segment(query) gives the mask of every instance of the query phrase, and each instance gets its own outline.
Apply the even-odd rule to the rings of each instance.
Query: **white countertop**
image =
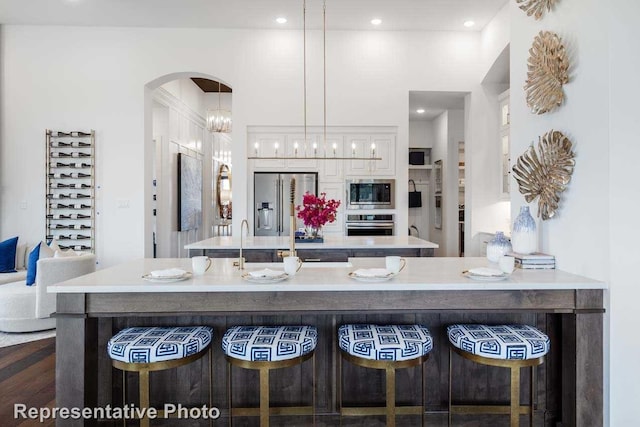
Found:
[[[407,258],[407,265],[397,276],[385,282],[370,283],[357,281],[349,278],[348,273],[359,268],[384,267],[384,258],[352,258],[349,265],[342,263],[322,263],[325,267],[306,262],[300,271],[293,277],[279,283],[265,284],[250,283],[242,279],[241,275],[246,272],[267,267],[282,270],[282,263],[247,263],[245,270],[241,272],[232,265],[234,259],[212,259],[211,268],[204,275],[173,283],[153,283],[143,280],[142,276],[152,271],[176,267],[191,271],[191,259],[141,259],[98,271],[94,273],[48,287],[48,292],[59,293],[117,293],[202,292],[221,292],[362,291],[469,290],[538,290],[577,289],[604,289],[608,287],[605,283],[557,270],[528,270],[516,269],[508,279],[495,282],[485,282],[475,281],[462,276],[463,271],[473,267],[490,266],[486,258]]]
[[[438,244],[411,236],[353,236],[325,235],[323,243],[296,243],[296,249],[333,249],[346,248],[350,249],[357,248],[419,248],[432,249],[439,248]],[[289,249],[289,236],[245,236],[243,240],[243,249]],[[185,249],[203,250],[208,249],[240,249],[240,236],[219,236],[186,245]]]

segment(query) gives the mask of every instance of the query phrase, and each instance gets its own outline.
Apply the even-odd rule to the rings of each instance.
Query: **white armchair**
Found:
[[[56,308],[56,294],[47,292],[47,286],[51,285],[90,273],[95,271],[96,256],[92,254],[85,254],[74,257],[48,258],[40,259],[37,264],[36,284],[27,287],[24,280],[7,284],[0,285],[0,331],[7,332],[25,332],[45,330],[55,328],[55,319],[50,317]]]

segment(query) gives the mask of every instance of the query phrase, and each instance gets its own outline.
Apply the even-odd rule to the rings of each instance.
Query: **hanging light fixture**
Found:
[[[328,160],[381,160],[381,157],[376,157],[375,145],[372,145],[370,155],[365,157],[356,157],[355,152],[355,146],[350,157],[344,157],[337,154],[337,143],[332,143],[332,151],[330,151],[326,145],[327,137],[327,113],[326,100],[327,96],[326,81],[326,0],[323,0],[323,142],[324,156],[318,156],[318,144],[313,142],[313,156],[308,156],[306,148],[307,140],[307,86],[306,63],[306,0],[303,0],[303,93],[304,139],[304,156],[298,156],[298,142],[295,143],[293,156],[282,155],[278,156],[278,142],[274,143],[275,156],[259,156],[260,144],[255,141],[254,148],[254,155],[246,157],[249,159],[305,159]]]
[[[207,110],[207,129],[213,133],[230,133],[232,128],[231,110],[221,108],[221,84],[218,80],[218,109],[211,109]]]

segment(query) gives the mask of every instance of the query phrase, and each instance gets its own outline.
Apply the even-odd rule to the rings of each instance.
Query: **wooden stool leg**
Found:
[[[269,427],[269,416],[270,412],[269,403],[269,368],[261,368],[260,371],[260,427]]]
[[[141,370],[139,373],[139,388],[140,404],[140,408],[149,409],[149,371]],[[140,421],[140,427],[149,427],[150,423],[149,419],[145,410],[145,415]]]
[[[520,367],[511,367],[511,391],[510,414],[510,427],[519,427],[520,409]]]
[[[390,367],[389,366],[386,370],[386,423],[387,427],[395,427],[395,369]]]

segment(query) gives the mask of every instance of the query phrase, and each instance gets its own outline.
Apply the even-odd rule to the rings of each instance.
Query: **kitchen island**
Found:
[[[353,236],[325,235],[323,243],[316,243],[296,242],[296,250],[299,257],[305,261],[326,262],[346,262],[349,257],[379,257],[393,255],[412,257],[434,257],[434,249],[439,248],[438,244],[411,236]],[[245,236],[243,240],[243,257],[249,262],[275,262],[279,260],[278,251],[288,250],[290,242],[288,236]],[[213,258],[238,258],[240,249],[240,236],[222,236],[212,238],[186,245],[185,249],[189,249],[189,256],[200,255],[206,255]]]
[[[422,375],[426,378],[426,420],[429,425],[446,425],[449,354],[445,326],[455,322],[520,322],[535,325],[551,337],[551,351],[538,373],[536,426],[601,426],[603,422],[603,294],[606,284],[556,270],[516,270],[507,280],[496,282],[476,282],[462,276],[461,271],[487,264],[483,258],[408,258],[406,268],[390,281],[375,283],[353,281],[347,274],[357,268],[384,266],[381,258],[353,259],[339,265],[306,263],[296,276],[275,284],[255,284],[244,281],[229,259],[215,259],[207,274],[176,283],[149,283],[140,277],[153,270],[175,267],[191,270],[189,259],[140,259],[49,287],[50,292],[57,292],[56,406],[68,407],[121,406],[121,373],[113,371],[106,353],[106,340],[126,326],[207,324],[214,328],[214,404],[227,418],[227,368],[219,343],[226,328],[238,324],[311,324],[318,327],[316,425],[327,426],[338,425],[336,372],[337,362],[336,328],[345,322],[422,323],[432,331],[435,347]],[[207,402],[207,360],[152,376],[152,404],[171,402],[197,406]],[[508,400],[509,375],[498,368],[479,367],[458,358],[454,360],[455,378],[453,392],[457,400]],[[383,374],[345,364],[343,391],[347,403],[350,396],[373,403],[383,401]],[[310,365],[273,372],[271,384],[273,404],[305,400],[310,382]],[[233,370],[233,405],[257,405],[257,381],[254,373],[238,369]],[[420,367],[398,372],[398,402],[415,404],[420,395]],[[489,426],[504,420],[499,416],[459,415],[454,420]],[[379,418],[345,418],[342,425],[382,425]],[[404,416],[399,425],[419,425],[419,417]],[[58,425],[90,425],[92,421],[58,420]],[[271,425],[292,425],[291,419],[274,416]],[[248,263],[247,270],[260,269],[266,265]],[[130,390],[135,390],[136,378],[129,377]],[[310,420],[297,420],[294,425],[311,425]],[[129,402],[136,402],[135,393],[130,393]],[[523,399],[529,397],[524,386]],[[163,425],[182,425],[173,421]]]

